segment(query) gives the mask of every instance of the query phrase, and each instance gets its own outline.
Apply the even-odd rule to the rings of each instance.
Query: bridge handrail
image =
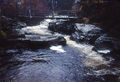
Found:
[[[30,17],[30,16],[34,17],[45,18],[45,17],[50,15],[50,13],[51,15],[53,11],[49,10],[47,11],[41,10],[43,11],[39,10],[31,10],[31,14],[30,15],[27,11],[27,14],[26,11],[24,15],[24,13],[18,15],[21,17]],[[57,12],[58,15],[64,15],[74,17],[76,17],[76,12],[78,11],[74,10],[62,10],[58,11],[54,11]]]

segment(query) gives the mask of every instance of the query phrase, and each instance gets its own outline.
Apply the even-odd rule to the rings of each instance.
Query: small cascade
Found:
[[[28,26],[16,30],[20,33],[19,34],[25,35],[25,37],[26,41],[30,43],[28,46],[27,44],[27,49],[10,49],[6,50],[6,55],[4,59],[4,60],[8,60],[6,66],[4,68],[4,63],[6,63],[7,62],[3,62],[2,61],[3,65],[0,69],[1,75],[0,73],[1,77],[3,73],[7,75],[2,77],[4,78],[0,78],[0,79],[0,82],[4,82],[1,79],[3,79],[10,78],[12,82],[40,82],[38,81],[47,82],[86,82],[90,79],[91,80],[87,82],[94,82],[94,78],[102,79],[102,81],[100,82],[107,82],[105,76],[106,78],[106,76],[110,78],[112,77],[116,77],[115,79],[118,79],[116,76],[120,74],[120,69],[119,64],[118,62],[118,66],[111,67],[111,63],[114,59],[111,57],[107,57],[107,59],[103,56],[103,52],[105,54],[110,53],[110,50],[105,49],[96,51],[93,50],[94,46],[90,45],[91,44],[81,43],[82,42],[77,43],[76,41],[72,40],[70,35],[61,34],[50,30],[49,27],[50,23],[54,23],[57,22],[57,24],[67,20],[59,19],[46,19],[42,21],[41,21],[39,25],[33,26]],[[100,29],[95,27],[94,25],[86,24],[87,25],[76,23],[77,28],[84,34],[86,34],[92,30],[94,30],[94,33],[98,33],[98,29],[100,32]],[[48,42],[47,45],[50,44],[50,45],[44,48],[38,48],[41,46],[40,42],[44,41],[42,42]],[[65,39],[66,45],[62,45],[57,43],[61,40],[62,41]],[[33,44],[38,46],[33,49],[29,49],[29,47],[35,47],[32,44],[35,43]],[[63,37],[64,39],[58,39],[55,37]],[[32,17],[31,14],[31,10],[29,10],[30,17]],[[7,55],[11,57],[9,59],[6,57]],[[62,25],[65,27],[67,26]],[[8,68],[10,69],[6,69],[6,68]],[[53,39],[56,38],[55,40]]]

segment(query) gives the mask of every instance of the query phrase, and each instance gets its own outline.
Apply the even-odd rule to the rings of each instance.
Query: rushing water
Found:
[[[99,54],[91,49],[94,47],[92,45],[77,43],[76,42],[71,40],[69,35],[64,35],[56,33],[53,34],[52,32],[48,30],[49,21],[50,22],[61,21],[65,21],[60,19],[58,20],[45,19],[44,21],[40,22],[40,25],[34,26],[28,26],[19,30],[19,33],[22,34],[28,35],[33,35],[46,36],[51,35],[62,36],[66,39],[67,43],[67,45],[66,46],[58,45],[55,46],[55,45],[48,47],[50,48],[42,49],[31,50],[19,49],[9,49],[2,55],[7,55],[0,59],[3,59],[1,64],[0,73],[1,78],[0,79],[1,82],[109,82],[107,81],[112,82],[120,81],[118,75],[119,77],[120,72],[119,69],[120,69],[117,65],[117,67],[111,67],[110,64],[112,62],[113,58],[107,58],[109,59],[104,58],[101,54]],[[85,31],[89,31],[87,30],[92,29],[92,26],[91,25],[87,25],[80,28],[84,30]],[[109,50],[103,50],[105,51],[100,51],[98,52],[105,53],[109,53]],[[109,79],[107,78],[109,78],[114,81],[109,81]]]

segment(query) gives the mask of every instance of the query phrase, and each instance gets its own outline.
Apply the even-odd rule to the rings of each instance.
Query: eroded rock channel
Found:
[[[3,52],[1,49],[0,64],[0,81],[3,82],[119,82],[120,80],[120,73],[119,68],[120,70],[119,61],[119,53],[120,42],[119,40],[109,36],[101,29],[93,25],[88,24],[74,23],[71,22],[67,20],[57,19],[59,20],[51,19],[46,19],[42,21],[41,21],[39,25],[33,26],[25,26],[21,28],[16,28],[12,29],[19,35],[19,37],[10,39],[8,40],[2,40],[7,44],[0,44],[6,48]]]

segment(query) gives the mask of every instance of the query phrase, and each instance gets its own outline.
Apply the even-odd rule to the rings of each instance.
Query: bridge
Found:
[[[53,11],[47,11],[33,10],[29,10],[28,12],[24,13],[19,13],[19,15],[17,16],[21,17],[30,18],[34,18],[47,19],[76,19],[77,17],[76,12],[78,11],[72,10],[67,10]]]

